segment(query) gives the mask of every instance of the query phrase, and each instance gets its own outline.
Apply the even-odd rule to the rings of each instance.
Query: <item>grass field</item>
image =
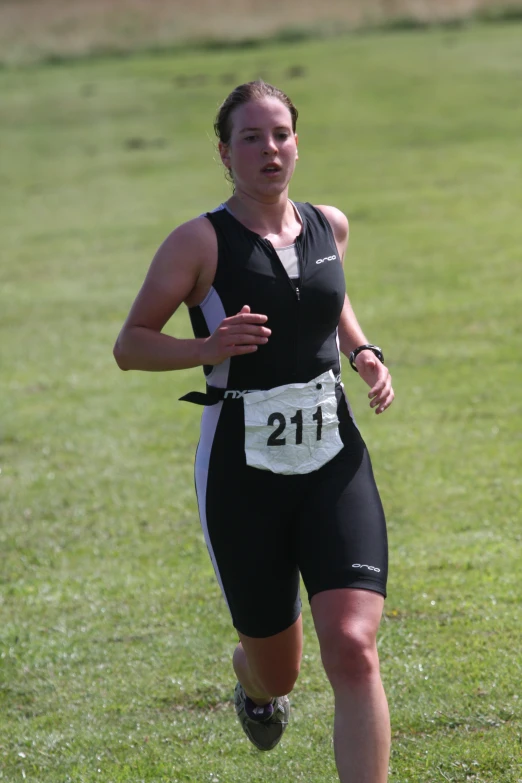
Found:
[[[311,36],[331,36],[351,30],[384,27],[466,23],[475,19],[522,18],[522,0],[320,0],[264,0],[261,4],[247,0],[98,0],[0,0],[0,65],[14,65],[100,55],[110,53],[119,55],[140,50],[167,51],[196,43],[202,48],[215,48],[227,42],[252,45],[268,37],[276,36],[285,41]]]
[[[288,91],[300,110],[300,160],[292,197],[337,205],[351,216],[351,245],[346,265],[349,292],[365,332],[386,352],[398,399],[384,417],[371,416],[362,382],[345,366],[344,380],[370,451],[389,521],[391,574],[380,639],[383,676],[391,707],[393,740],[390,780],[400,783],[522,782],[520,606],[522,454],[520,271],[522,180],[521,25],[488,25],[460,31],[443,30],[350,37],[254,50],[112,59],[0,72],[1,184],[0,348],[0,780],[10,783],[232,783],[278,781],[335,782],[331,742],[332,699],[321,666],[307,606],[305,610],[305,655],[302,675],[293,695],[293,724],[274,753],[259,755],[243,737],[233,715],[230,657],[235,640],[200,533],[192,481],[192,457],[198,438],[199,409],[176,401],[183,392],[202,386],[199,370],[167,374],[120,373],[112,359],[112,345],[156,246],[174,225],[219,203],[229,193],[210,136],[215,108],[235,83],[262,75]],[[169,332],[190,336],[187,314],[179,311],[168,325]]]

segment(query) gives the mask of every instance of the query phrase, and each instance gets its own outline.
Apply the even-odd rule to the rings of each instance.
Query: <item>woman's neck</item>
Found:
[[[288,233],[295,235],[300,229],[299,221],[292,203],[288,198],[288,194],[286,190],[275,202],[262,202],[245,193],[237,192],[227,201],[227,205],[234,216],[248,228],[262,236],[279,236]],[[299,229],[296,233],[296,223]]]

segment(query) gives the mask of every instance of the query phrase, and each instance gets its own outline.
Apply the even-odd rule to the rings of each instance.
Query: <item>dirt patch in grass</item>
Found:
[[[320,3],[310,0],[266,0],[258,4],[244,0],[165,0],[22,0],[0,0],[0,64],[18,64],[107,53],[127,53],[142,49],[161,48],[196,42],[209,45],[229,42],[248,41],[279,35],[289,40],[307,35],[321,35],[369,26],[413,26],[466,20],[478,15],[513,18],[522,14],[522,0],[351,0],[324,0]]]

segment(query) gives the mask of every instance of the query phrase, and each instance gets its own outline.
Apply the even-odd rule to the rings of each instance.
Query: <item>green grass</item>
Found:
[[[105,56],[124,57],[136,52],[161,53],[186,50],[190,48],[211,49],[235,46],[242,47],[262,46],[275,39],[288,43],[311,38],[339,36],[351,31],[414,29],[421,27],[466,25],[478,21],[519,21],[522,17],[522,0],[371,0],[322,0],[320,4],[307,0],[265,0],[257,5],[248,0],[168,0],[73,0],[0,0],[0,68],[48,62],[60,63],[70,60]]]
[[[156,247],[172,227],[226,198],[227,189],[210,134],[217,104],[236,83],[262,75],[289,91],[300,111],[300,160],[292,197],[337,205],[351,216],[352,237],[346,268],[349,293],[367,334],[386,351],[398,399],[384,417],[372,417],[361,382],[345,365],[344,378],[372,458],[389,520],[392,572],[380,639],[383,676],[391,707],[394,740],[390,779],[402,783],[521,782],[520,608],[521,534],[520,270],[522,174],[521,27],[500,25],[457,31],[423,31],[172,57],[142,57],[0,72],[1,170],[0,377],[0,780],[10,783],[133,782],[336,781],[331,745],[332,698],[321,668],[308,607],[305,611],[305,660],[293,699],[294,721],[277,751],[261,756],[250,747],[233,718],[230,656],[235,639],[200,533],[192,481],[192,457],[198,438],[199,410],[176,400],[185,391],[202,386],[200,370],[171,374],[120,373],[111,357],[112,345]],[[167,327],[173,334],[190,335],[188,317],[180,310]]]

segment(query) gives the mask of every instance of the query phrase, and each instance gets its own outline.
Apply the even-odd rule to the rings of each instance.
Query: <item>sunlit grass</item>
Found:
[[[206,553],[198,520],[191,473],[200,410],[176,401],[184,391],[202,386],[200,370],[171,374],[120,373],[111,357],[112,344],[156,246],[174,225],[218,204],[228,193],[210,135],[215,108],[235,83],[262,75],[289,91],[300,111],[300,160],[292,197],[337,205],[351,216],[351,244],[346,266],[349,293],[367,335],[384,348],[398,397],[384,418],[371,415],[361,381],[346,367],[343,378],[370,451],[389,520],[391,556],[389,592],[380,638],[383,675],[390,702],[394,735],[391,781],[427,783],[444,780],[513,783],[520,780],[520,530],[521,466],[520,271],[522,176],[522,105],[519,100],[522,53],[518,27],[487,28],[350,38],[245,52],[130,59],[0,73],[2,263],[0,269],[1,368],[0,781],[38,783],[148,781],[336,781],[331,748],[332,701],[305,606],[305,665],[293,699],[294,721],[277,752],[259,755],[247,744],[233,716],[231,654],[235,638]],[[189,336],[187,313],[179,311],[168,331]]]

